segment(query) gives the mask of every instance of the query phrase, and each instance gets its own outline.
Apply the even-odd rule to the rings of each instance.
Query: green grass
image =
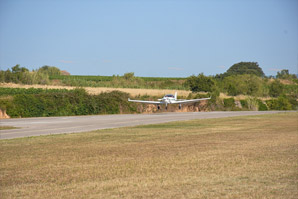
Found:
[[[33,137],[0,141],[0,198],[7,198],[288,198],[297,198],[298,194],[298,127],[298,112],[254,116],[198,120],[104,130],[82,133]]]
[[[0,130],[5,130],[12,129],[16,129],[16,127],[8,126],[0,126]]]

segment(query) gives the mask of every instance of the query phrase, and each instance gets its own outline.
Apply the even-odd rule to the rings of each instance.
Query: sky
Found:
[[[207,75],[214,75],[225,72],[229,67],[238,62],[257,62],[266,75],[275,75],[280,69],[287,69],[292,73],[298,74],[298,0],[134,0],[0,0],[0,70],[6,70],[18,64],[31,70],[40,68],[45,65],[54,66],[67,71],[74,75],[122,75],[128,72],[134,72],[135,76],[158,77],[186,77],[203,73]]]

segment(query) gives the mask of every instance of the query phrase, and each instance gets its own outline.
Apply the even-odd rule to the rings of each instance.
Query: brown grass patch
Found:
[[[0,141],[0,160],[1,198],[298,198],[298,192],[298,129],[298,112],[268,115],[199,120],[142,126],[109,130],[103,130],[86,133],[35,137]]]
[[[245,95],[240,95],[234,96],[230,96],[224,93],[220,93],[220,98],[224,99],[229,98],[234,98],[236,100],[244,100],[248,98],[250,98],[253,96]],[[272,99],[274,97],[255,97],[258,99],[263,100],[263,101]]]

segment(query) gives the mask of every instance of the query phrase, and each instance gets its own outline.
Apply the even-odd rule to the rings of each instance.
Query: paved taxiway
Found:
[[[188,120],[197,119],[218,118],[238,116],[268,114],[277,113],[281,111],[268,111],[264,112],[252,111],[238,111],[234,112],[199,112],[177,113],[142,114],[134,114],[112,115],[104,115],[82,116],[60,117],[25,118],[19,119],[6,119],[0,120],[0,126],[11,126],[16,127],[19,129],[1,130],[0,133],[0,139],[9,139],[23,137],[56,134],[80,132],[84,132],[101,129],[113,128],[150,124],[162,123],[166,122]]]

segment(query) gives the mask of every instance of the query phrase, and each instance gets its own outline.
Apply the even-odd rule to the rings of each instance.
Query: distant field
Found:
[[[63,93],[67,92],[71,92],[71,90],[65,89],[51,89],[33,88],[14,88],[4,87],[0,87],[0,96],[11,96],[21,94],[33,94],[50,93],[59,93],[59,92]]]
[[[50,76],[51,81],[52,80],[54,79],[65,80],[80,80],[93,81],[97,82],[106,81],[111,81],[113,80],[113,76],[92,76],[74,75],[68,75],[70,76],[62,75],[58,75],[54,76]],[[169,77],[136,77],[142,79],[146,81],[158,81],[175,80],[184,80],[187,78]]]
[[[177,90],[179,97],[185,96],[184,97],[188,96],[191,91],[180,90],[160,89],[143,89],[123,88],[116,88],[96,87],[84,87],[88,93],[93,94],[98,94],[102,92],[104,92],[116,90],[129,93],[133,96],[141,95],[160,96],[167,94],[174,94]],[[33,88],[54,89],[66,89],[68,90],[73,89],[78,87],[64,86],[43,85],[25,85],[21,84],[5,83],[0,83],[0,87],[9,88]]]
[[[189,88],[184,83],[187,78],[165,77],[137,77],[132,73],[128,73],[122,76],[116,75],[118,76],[93,76],[71,75],[68,76],[62,75],[51,76],[50,79],[53,84],[72,86],[96,87],[108,87],[115,88],[113,87],[122,88],[134,88],[157,89],[169,89],[184,90]]]
[[[210,119],[141,126],[74,134],[35,137],[0,141],[0,198],[7,198],[286,198],[298,198],[298,129],[298,112],[217,119]]]

